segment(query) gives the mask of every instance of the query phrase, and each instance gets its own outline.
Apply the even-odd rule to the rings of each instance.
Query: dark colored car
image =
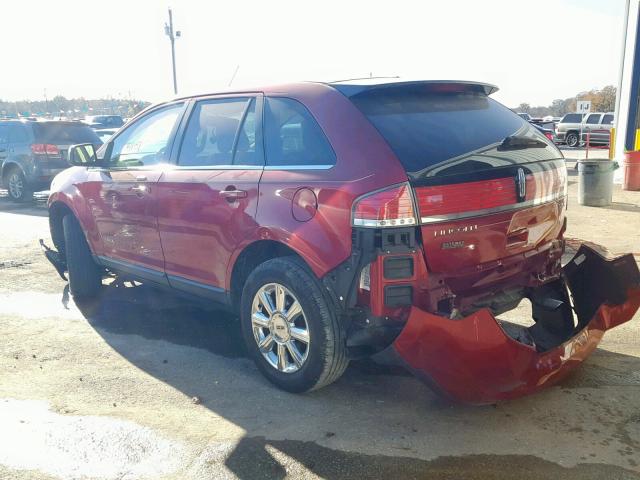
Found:
[[[542,133],[547,139],[553,142],[555,138],[554,131],[551,129],[545,128],[540,125],[533,123],[532,122],[532,126]]]
[[[115,128],[108,128],[104,129],[100,128],[102,129],[94,129],[94,130],[96,134],[100,139],[102,143],[106,143],[117,131],[119,129]]]
[[[54,176],[69,166],[67,152],[71,145],[81,143],[90,143],[97,146],[102,143],[92,129],[85,125],[77,122],[53,121],[0,121],[0,149],[1,183],[8,191],[10,198],[16,201],[23,201],[31,199],[34,191],[48,189],[50,183]]]
[[[124,125],[124,119],[119,115],[96,115],[92,116],[88,116],[84,118],[83,123],[84,123],[95,129],[108,129],[113,128],[117,129]]]
[[[128,123],[95,153],[91,145],[78,145],[71,150],[72,167],[55,178],[49,200],[51,235],[58,252],[48,248],[45,253],[63,276],[68,271],[71,293],[77,298],[99,296],[103,275],[108,271],[218,303],[238,315],[249,354],[263,374],[278,387],[295,392],[314,390],[338,379],[351,359],[377,354],[392,356],[451,398],[479,404],[531,393],[564,377],[595,348],[604,331],[631,318],[640,303],[640,277],[632,255],[609,261],[584,246],[562,272],[568,173],[560,150],[533,126],[489,97],[496,87],[479,82],[379,82],[307,83],[183,98],[149,108]],[[517,306],[524,297],[532,300],[534,324],[528,328],[496,319],[500,314]]]

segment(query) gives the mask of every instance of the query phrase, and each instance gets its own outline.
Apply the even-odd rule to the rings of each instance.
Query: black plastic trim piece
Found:
[[[222,288],[204,284],[178,276],[172,275],[167,275],[169,285],[175,289],[214,301],[223,305],[230,305],[230,295]]]
[[[414,271],[414,262],[412,257],[408,256],[406,257],[385,257],[383,263],[383,270],[384,278],[389,280],[406,279],[413,277]]]
[[[104,256],[94,256],[94,258],[98,263],[107,268],[116,272],[125,274],[146,281],[152,282],[159,285],[169,286],[167,278],[164,272],[134,264],[126,261],[118,260]]]
[[[388,285],[384,287],[384,304],[389,307],[410,306],[412,305],[413,293],[413,289],[411,285]]]
[[[191,297],[213,301],[221,307],[225,309],[231,310],[231,298],[230,293],[219,287],[208,285],[178,276],[174,275],[168,275],[161,271],[154,269],[137,265],[132,263],[103,256],[94,256],[94,260],[99,264],[113,271],[139,280],[143,282],[149,282],[157,286],[164,287],[179,294],[185,294]]]

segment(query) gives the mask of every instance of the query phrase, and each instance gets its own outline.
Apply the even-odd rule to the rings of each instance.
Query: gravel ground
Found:
[[[524,399],[479,408],[448,404],[403,370],[362,361],[353,363],[342,379],[325,389],[298,397],[272,388],[246,359],[234,319],[211,308],[141,286],[110,285],[94,304],[74,305],[62,281],[41,255],[36,239],[48,237],[46,211],[42,203],[19,207],[0,197],[0,479],[97,478],[101,479],[320,478],[399,478],[538,479],[545,478],[640,479],[640,317],[608,333],[600,347],[578,372],[560,385]],[[614,252],[634,252],[640,261],[640,193],[615,191],[611,208],[582,207],[576,203],[577,179],[571,167],[568,236],[596,241]],[[524,305],[513,314],[528,316]],[[580,155],[580,151],[568,151],[567,157]]]

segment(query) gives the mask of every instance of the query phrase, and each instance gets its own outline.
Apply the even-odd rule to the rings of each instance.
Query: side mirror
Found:
[[[88,144],[83,144],[73,145],[69,150],[69,164],[76,166],[90,166],[97,165],[98,162],[94,145],[86,143]]]

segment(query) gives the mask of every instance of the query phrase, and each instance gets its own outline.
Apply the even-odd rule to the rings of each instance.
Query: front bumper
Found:
[[[489,310],[483,309],[456,321],[415,308],[411,309],[407,323],[387,352],[399,357],[402,363],[436,390],[455,401],[474,404],[485,404],[530,394],[559,381],[584,361],[598,345],[605,331],[630,320],[640,306],[640,276],[633,255],[626,255],[615,258],[606,258],[595,250],[583,244],[572,260],[563,268],[563,281],[571,294],[574,323],[565,339],[542,352],[539,346],[525,344],[509,336]]]

